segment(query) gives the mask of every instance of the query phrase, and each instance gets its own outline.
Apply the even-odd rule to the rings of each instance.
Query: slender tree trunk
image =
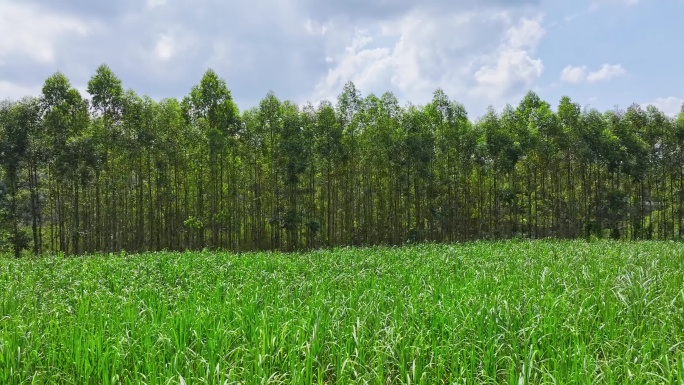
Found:
[[[10,213],[12,220],[13,252],[15,258],[20,258],[21,254],[19,219],[17,201],[17,169],[7,171],[9,182],[10,210]]]
[[[29,165],[29,184],[31,203],[32,239],[33,237],[33,254],[38,255],[42,254],[41,223],[40,217],[41,207],[40,209],[38,178],[37,167],[35,163],[31,162]]]
[[[74,202],[73,215],[72,236],[72,249],[73,253],[77,254],[81,254],[80,243],[80,215],[79,211],[80,206],[79,197],[79,182],[75,180],[74,185]]]

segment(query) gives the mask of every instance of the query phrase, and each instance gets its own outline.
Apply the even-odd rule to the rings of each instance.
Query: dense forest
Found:
[[[40,96],[0,103],[0,247],[11,254],[59,252],[77,254],[98,252],[201,249],[260,250],[289,250],[346,245],[397,244],[426,241],[448,242],[511,237],[542,238],[608,237],[618,239],[682,239],[684,232],[684,111],[674,120],[652,106],[644,109],[637,105],[605,112],[584,109],[564,96],[556,109],[530,91],[518,105],[490,111],[474,122],[463,107],[438,89],[427,106],[401,105],[391,93],[362,96],[352,83],[347,83],[336,101],[300,106],[267,93],[257,107],[239,112],[224,81],[210,69],[183,100],[170,98],[157,101],[123,89],[120,79],[105,65],[100,66],[89,82],[85,99],[60,72],[46,79]]]

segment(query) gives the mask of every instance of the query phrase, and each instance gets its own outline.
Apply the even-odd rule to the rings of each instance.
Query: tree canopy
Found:
[[[226,83],[210,69],[184,99],[153,100],[123,89],[121,80],[105,65],[101,65],[88,83],[86,99],[59,71],[48,78],[38,96],[0,103],[0,249],[18,257],[26,252],[79,254],[98,252],[203,249],[257,250],[270,249],[290,250],[347,245],[399,244],[424,241],[445,242],[519,237],[532,238],[611,237],[617,239],[682,239],[684,235],[684,108],[677,118],[670,117],[653,107],[632,106],[603,112],[583,108],[564,96],[555,108],[531,91],[516,105],[497,111],[491,108],[482,118],[472,121],[463,106],[438,89],[429,104],[401,106],[393,94],[364,95],[349,81],[336,100],[301,106],[268,93],[256,107],[239,112]]]

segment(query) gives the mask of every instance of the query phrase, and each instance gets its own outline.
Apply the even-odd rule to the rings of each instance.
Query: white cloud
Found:
[[[165,34],[160,36],[155,46],[155,52],[158,58],[162,60],[167,60],[173,57],[176,53],[176,49],[173,38],[169,34]]]
[[[316,21],[311,19],[307,19],[304,25],[305,30],[310,34],[324,36],[330,27],[329,23],[320,23]]]
[[[392,51],[395,68],[389,83],[400,93],[400,97],[419,103],[428,100],[435,89],[440,86],[453,93],[466,87],[464,81],[469,74],[471,57],[473,53],[470,49],[474,40],[466,37],[473,32],[478,15],[469,13],[434,16],[419,12],[415,12],[400,20],[385,24],[383,34],[398,37]]]
[[[57,45],[66,37],[74,35],[85,36],[90,32],[93,26],[75,17],[59,15],[45,11],[40,8],[27,3],[2,1],[0,5],[0,36],[4,36],[0,41],[0,63],[11,57],[24,56],[43,63],[51,63],[55,60]]]
[[[507,34],[508,36],[508,45],[513,48],[519,49],[520,48],[525,48],[534,50],[545,33],[545,31],[541,24],[541,19],[523,19],[518,25],[509,29]]]
[[[589,71],[588,66],[575,66],[569,65],[563,68],[561,72],[560,78],[563,82],[575,84],[583,82],[595,83],[597,82],[608,81],[612,79],[626,74],[627,72],[622,66],[621,64],[603,64],[600,68],[594,71]]]
[[[533,84],[522,79],[536,73],[540,60],[530,53],[536,48],[542,25],[532,17],[539,12],[538,0],[428,0],[418,3],[414,0],[351,0],[347,2],[322,2],[314,0],[266,0],[262,2],[201,0],[194,2],[159,0],[96,2],[85,0],[65,0],[58,3],[41,0],[0,1],[0,32],[11,39],[0,39],[0,63],[4,62],[0,79],[13,81],[15,85],[39,84],[55,70],[63,71],[74,84],[86,84],[99,64],[106,62],[121,79],[125,87],[156,98],[170,96],[182,98],[207,68],[212,68],[226,80],[241,108],[254,106],[270,88],[281,98],[300,101],[336,98],[346,81],[353,80],[364,94],[393,91],[402,102],[426,103],[438,87],[470,106],[477,105],[476,97],[485,100],[484,105],[498,103],[497,96],[508,97]],[[230,15],[229,23],[215,15]],[[20,38],[23,34],[32,37],[31,43]],[[508,72],[497,79],[496,71]]]
[[[544,66],[542,60],[534,57],[537,45],[545,33],[540,20],[528,19],[523,19],[516,25],[511,27],[507,33],[507,38],[498,48],[492,62],[481,67],[475,72],[474,76],[477,83],[474,93],[497,101],[508,99],[516,93],[531,88],[542,74]]]
[[[0,79],[0,99],[8,98],[14,100],[20,99],[25,96],[38,96],[41,92],[41,86],[28,86]]]
[[[661,97],[650,103],[641,103],[642,107],[643,106],[653,105],[661,111],[670,116],[677,116],[681,112],[684,105],[684,98],[672,97]]]
[[[197,45],[200,39],[195,33],[179,26],[168,28],[165,32],[157,34],[155,39],[148,45],[139,44],[134,51],[131,52],[131,57],[137,61],[133,64],[138,66],[144,64],[149,72],[153,72],[158,76],[171,76],[168,70],[174,67],[176,60],[183,55],[190,54]]]
[[[374,40],[366,30],[357,30],[351,41],[343,53],[335,58],[329,56],[325,57],[327,63],[332,63],[333,67],[329,69],[326,75],[318,81],[313,99],[317,101],[324,99],[332,100],[341,89],[343,84],[350,80],[355,81],[357,87],[364,89],[371,89],[378,85],[382,80],[388,80],[388,74],[396,69],[395,62],[390,48],[367,48]]]
[[[96,2],[85,0],[67,0],[56,2],[41,0],[0,0],[0,37],[0,80],[5,80],[4,89],[14,89],[10,95],[19,95],[57,70],[63,71],[75,84],[86,84],[99,64],[107,63],[123,81],[125,87],[153,97],[184,97],[207,68],[212,68],[224,78],[241,108],[253,107],[270,88],[281,98],[302,102],[336,98],[345,83],[351,79],[364,94],[392,91],[401,102],[427,103],[436,87],[442,88],[451,97],[465,104],[472,117],[484,112],[488,104],[500,109],[505,103],[516,103],[527,90],[535,90],[544,98],[554,100],[572,84],[596,84],[592,93],[608,105],[625,103],[621,94],[609,101],[600,82],[640,70],[627,62],[596,61],[594,41],[586,42],[591,46],[553,71],[549,80],[545,74],[557,54],[554,47],[563,46],[582,27],[583,20],[556,28],[553,22],[537,17],[545,12],[551,20],[566,15],[590,13],[584,4],[557,5],[537,0],[425,0],[352,0],[341,2],[310,0],[265,0],[261,2],[201,0],[194,2],[159,0]],[[229,20],[216,15],[230,15]]]
[[[578,83],[583,81],[586,79],[588,70],[586,66],[574,66],[568,65],[562,70],[561,75],[561,81],[569,83]]]
[[[626,74],[627,71],[619,64],[603,64],[599,70],[591,72],[587,75],[587,81],[594,82],[607,81],[620,76]]]
[[[535,57],[535,50],[545,32],[540,17],[530,17],[512,12],[495,13],[483,11],[436,14],[421,10],[414,10],[403,17],[378,23],[376,30],[363,29],[345,30],[336,25],[331,25],[327,35],[328,51],[324,57],[329,65],[328,72],[320,79],[310,100],[334,99],[340,92],[344,83],[351,80],[363,93],[393,91],[400,100],[421,104],[430,100],[435,89],[440,88],[464,102],[483,101],[483,105],[494,104],[500,106],[516,98],[534,86],[543,70],[542,60]]]

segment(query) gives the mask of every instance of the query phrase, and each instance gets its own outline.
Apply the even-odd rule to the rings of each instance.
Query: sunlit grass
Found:
[[[345,249],[297,254],[162,253],[125,256],[0,260],[0,383],[134,384],[315,383],[421,383],[425,384],[478,383],[616,383],[684,383],[684,244],[645,242],[636,243],[539,241],[533,242],[476,243],[450,246],[427,245],[398,248]]]

